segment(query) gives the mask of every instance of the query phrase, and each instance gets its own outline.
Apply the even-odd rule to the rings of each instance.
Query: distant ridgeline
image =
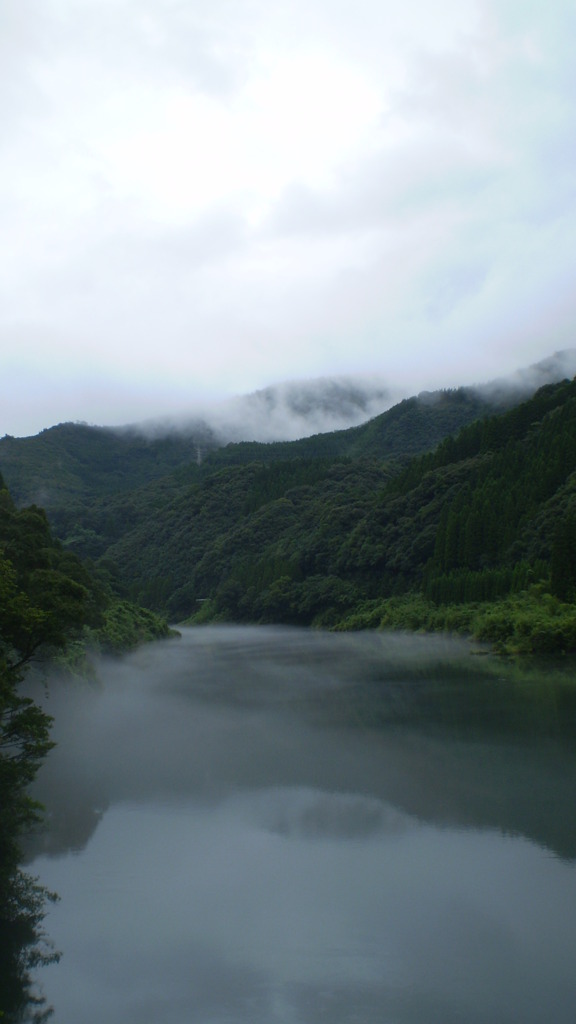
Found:
[[[459,629],[521,651],[576,650],[576,382],[567,380],[545,386],[520,405],[507,393],[507,408],[470,389],[445,391],[406,400],[362,426],[290,442],[232,444],[209,450],[199,465],[193,436],[154,438],[66,424],[32,438],[0,440],[0,466],[20,504],[42,495],[52,524],[65,549],[85,557],[116,592],[174,619],[280,622],[341,628],[392,626]]]

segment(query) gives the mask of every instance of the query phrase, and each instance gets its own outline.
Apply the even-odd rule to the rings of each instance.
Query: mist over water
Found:
[[[496,1022],[572,1021],[576,988],[572,963],[576,937],[576,830],[573,813],[576,776],[573,736],[564,730],[556,709],[571,698],[567,676],[560,669],[545,692],[537,674],[525,675],[490,657],[474,657],[464,641],[373,634],[341,635],[282,628],[210,627],[184,631],[181,640],[151,645],[124,659],[99,663],[100,685],[49,680],[42,699],[54,718],[57,744],[39,777],[36,794],[48,807],[49,828],[28,851],[34,873],[62,897],[47,918],[47,929],[64,957],[39,975],[58,1024],[173,1022],[256,1024]]]

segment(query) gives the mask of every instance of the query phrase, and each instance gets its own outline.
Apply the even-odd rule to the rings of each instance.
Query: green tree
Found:
[[[20,869],[22,835],[38,823],[41,809],[29,796],[28,789],[52,744],[50,737],[51,718],[29,698],[21,693],[20,685],[30,662],[44,652],[62,649],[71,635],[83,625],[89,603],[89,589],[70,574],[83,576],[78,559],[71,561],[51,536],[45,515],[38,509],[16,511],[0,477],[0,1005],[5,1021],[45,1021],[50,1014],[42,998],[35,994],[29,969],[56,957],[40,928],[48,893]]]
[[[551,592],[563,601],[570,601],[576,599],[576,517],[569,516],[562,519],[557,525],[553,543],[551,559]]]

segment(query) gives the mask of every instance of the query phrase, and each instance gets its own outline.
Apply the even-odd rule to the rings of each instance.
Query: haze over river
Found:
[[[489,655],[476,656],[464,641],[385,634],[333,634],[275,627],[209,627],[183,630],[182,638],[149,646],[124,659],[98,663],[99,685],[50,680],[41,701],[54,717],[57,743],[39,777],[35,792],[48,808],[49,828],[29,853],[28,869],[61,896],[44,923],[63,959],[37,975],[57,1024],[425,1024],[573,1024],[576,1004],[576,688],[570,666],[522,669]]]

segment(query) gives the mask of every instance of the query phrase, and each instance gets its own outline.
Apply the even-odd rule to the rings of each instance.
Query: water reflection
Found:
[[[50,931],[66,956],[50,974],[50,996],[61,1024],[169,1022],[371,1022],[540,1022],[545,1012],[559,1024],[572,1019],[575,993],[571,955],[576,939],[576,903],[574,797],[576,789],[569,679],[562,669],[543,688],[542,677],[488,657],[472,657],[466,644],[439,639],[326,635],[294,630],[214,628],[187,632],[178,644],[157,645],[104,668],[101,690],[52,684],[49,698],[59,741],[38,781],[38,795],[49,805],[51,826],[41,846],[28,851],[44,881],[63,895],[50,917]]]

